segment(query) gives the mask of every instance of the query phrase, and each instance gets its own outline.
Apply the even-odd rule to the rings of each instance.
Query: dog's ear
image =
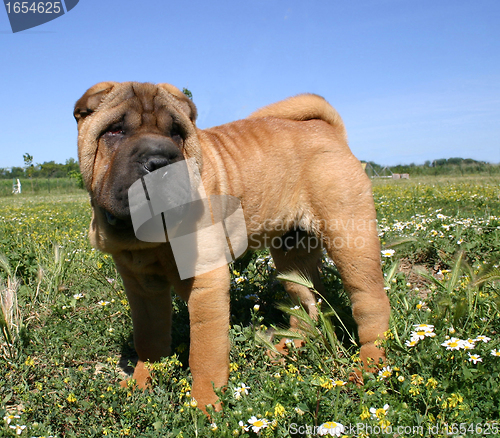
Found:
[[[78,124],[87,116],[93,113],[97,108],[101,102],[104,97],[108,94],[117,83],[118,82],[102,82],[95,85],[88,89],[82,97],[76,102],[73,114]]]
[[[197,117],[197,111],[196,107],[190,98],[189,98],[181,91],[176,87],[170,84],[162,83],[157,85],[174,96],[179,102],[185,113],[194,124]]]

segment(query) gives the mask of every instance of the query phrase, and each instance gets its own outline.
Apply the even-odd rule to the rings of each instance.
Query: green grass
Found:
[[[35,196],[44,195],[57,194],[82,193],[85,191],[78,187],[78,182],[73,178],[35,178],[31,179],[27,178],[20,178],[22,189],[22,196],[37,195]],[[20,195],[12,195],[13,185],[13,179],[0,179],[0,197],[17,197]]]
[[[0,273],[3,310],[0,315],[0,417],[13,417],[0,423],[0,437],[16,436],[15,425],[26,426],[19,436],[90,437],[196,437],[257,437],[249,422],[254,417],[266,425],[259,433],[264,437],[315,436],[319,426],[331,421],[346,425],[344,436],[437,436],[500,436],[497,429],[500,418],[500,357],[490,354],[500,350],[500,268],[500,178],[441,178],[430,177],[408,181],[374,181],[381,239],[385,249],[393,249],[382,256],[387,289],[393,309],[386,347],[390,362],[375,375],[366,375],[363,387],[348,381],[357,357],[355,329],[349,304],[334,266],[326,260],[322,275],[327,286],[320,315],[303,348],[293,350],[280,362],[272,362],[266,354],[266,328],[286,326],[289,314],[308,320],[302,309],[292,308],[279,282],[270,257],[264,252],[248,256],[232,265],[231,372],[227,390],[219,395],[224,404],[224,413],[214,413],[210,421],[196,408],[189,395],[191,378],[187,365],[189,338],[186,304],[175,298],[173,345],[175,355],[153,366],[154,385],[150,391],[143,392],[117,386],[124,376],[122,369],[133,356],[130,315],[122,284],[110,257],[91,249],[86,237],[90,214],[88,198],[83,192],[34,196],[30,194],[0,198]],[[415,324],[433,325],[418,335]],[[441,345],[458,338],[454,351]],[[479,356],[482,361],[472,362],[470,354]]]

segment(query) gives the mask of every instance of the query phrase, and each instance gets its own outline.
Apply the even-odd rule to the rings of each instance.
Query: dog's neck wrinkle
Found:
[[[225,163],[221,151],[224,151],[223,144],[219,139],[217,134],[199,130],[198,133],[202,150],[203,164],[201,175],[207,193],[212,194],[225,194],[239,197],[239,191],[236,183],[241,180],[235,175],[230,181],[227,174]],[[221,147],[212,147],[218,143]],[[205,147],[206,143],[210,147]]]

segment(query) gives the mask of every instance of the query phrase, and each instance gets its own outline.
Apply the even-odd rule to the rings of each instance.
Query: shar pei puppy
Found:
[[[311,94],[299,95],[260,109],[245,119],[204,130],[197,129],[195,122],[197,113],[194,103],[174,86],[167,84],[102,82],[90,88],[76,103],[74,113],[78,126],[78,150],[81,172],[91,200],[92,214],[89,237],[93,247],[112,255],[123,281],[131,309],[135,349],[139,357],[133,376],[140,388],[148,385],[149,374],[143,362],[154,362],[170,354],[171,330],[171,290],[187,301],[190,321],[190,352],[189,363],[193,378],[192,395],[201,407],[218,402],[212,387],[220,388],[227,384],[229,372],[230,273],[227,264],[247,249],[269,247],[278,272],[294,271],[310,277],[320,291],[319,263],[325,249],[337,267],[349,296],[361,346],[360,356],[366,369],[384,359],[384,352],[376,343],[388,328],[390,305],[384,289],[375,211],[370,181],[348,147],[344,125],[338,113],[321,97]],[[314,293],[306,287],[286,282],[284,286],[293,300],[303,305],[313,318],[317,311]]]

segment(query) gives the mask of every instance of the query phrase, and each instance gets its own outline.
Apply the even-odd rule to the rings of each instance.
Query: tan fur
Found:
[[[347,140],[347,137],[344,124],[340,116],[337,112],[323,97],[313,94],[301,94],[267,106],[258,110],[251,114],[248,118],[259,118],[272,117],[276,118],[300,121],[304,121],[316,119],[323,120],[335,128],[337,132]]]
[[[390,310],[380,266],[380,250],[370,181],[347,145],[344,125],[339,115],[323,98],[315,95],[301,95],[261,109],[246,119],[205,130],[197,129],[194,122],[195,107],[173,86],[131,83],[93,86],[77,103],[75,113],[79,128],[79,154],[82,174],[92,199],[93,215],[89,238],[95,247],[112,254],[123,280],[131,307],[134,329],[134,340],[140,362],[134,375],[141,387],[148,383],[142,362],[155,361],[170,353],[171,289],[188,302],[191,335],[190,366],[194,378],[192,393],[202,408],[217,401],[211,386],[224,387],[229,376],[229,272],[227,266],[187,280],[180,280],[170,245],[139,242],[131,232],[118,232],[106,222],[101,207],[115,208],[110,193],[100,189],[110,182],[110,169],[129,165],[118,158],[120,152],[106,147],[99,135],[103,128],[124,114],[140,119],[132,132],[165,135],[160,128],[169,115],[184,126],[186,134],[183,144],[183,156],[196,158],[207,195],[226,194],[240,198],[246,222],[250,248],[262,247],[278,238],[291,228],[299,226],[320,238],[338,268],[351,299],[361,345],[360,356],[368,368],[367,358],[384,359],[384,352],[373,345],[387,331]],[[294,249],[287,251],[275,246],[271,251],[279,272],[300,271],[313,279],[317,288],[321,288],[318,272],[321,250]],[[285,287],[293,299],[301,302],[315,315],[315,298],[310,289],[286,282]],[[151,116],[134,108],[149,108]],[[96,107],[96,91],[101,97]],[[129,144],[124,140],[121,151]],[[93,108],[87,108],[85,102],[90,102]]]

